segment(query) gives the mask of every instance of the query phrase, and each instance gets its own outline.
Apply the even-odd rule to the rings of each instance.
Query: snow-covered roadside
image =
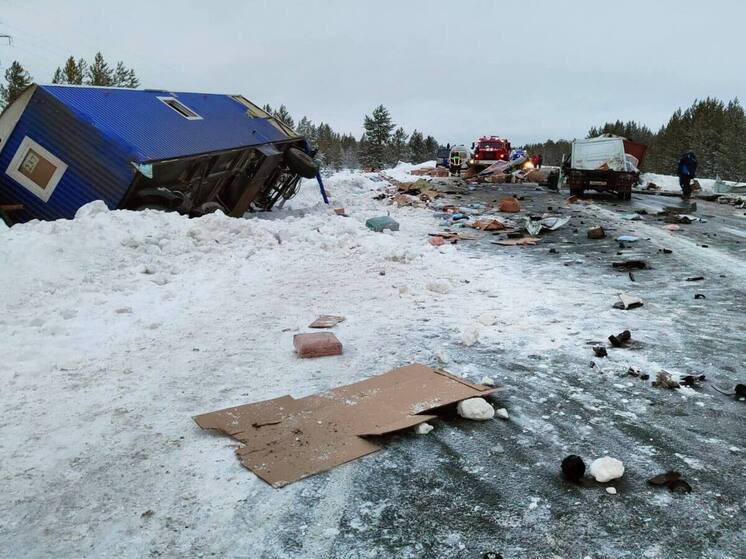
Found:
[[[337,216],[320,202],[316,185],[309,181],[283,210],[239,221],[218,214],[192,220],[171,213],[108,211],[102,204],[87,205],[76,220],[25,224],[0,233],[0,288],[6,308],[0,318],[0,351],[6,360],[0,373],[4,414],[0,429],[0,481],[5,491],[0,506],[0,550],[21,547],[35,554],[138,557],[155,551],[193,556],[211,549],[221,555],[271,541],[275,512],[292,506],[308,487],[304,482],[275,491],[239,465],[232,452],[233,441],[201,432],[190,419],[194,414],[289,393],[298,397],[361,379],[411,362],[442,363],[455,373],[470,373],[476,380],[494,371],[477,371],[466,362],[450,359],[443,343],[467,341],[511,351],[545,352],[563,343],[578,344],[574,334],[606,304],[611,293],[602,286],[562,301],[561,294],[571,293],[572,271],[560,278],[522,269],[521,249],[499,250],[486,259],[455,246],[431,247],[426,238],[436,225],[429,210],[384,206],[372,197],[383,184],[362,173],[342,172],[326,180],[335,207],[344,206],[351,217]],[[307,556],[321,556],[332,543],[339,510],[353,468],[365,468],[363,460],[332,470],[308,540]],[[346,348],[342,356],[311,360],[297,360],[292,351],[292,337],[321,313],[344,314],[348,319],[334,330]],[[365,228],[365,219],[388,211],[402,224],[399,233],[372,233]],[[402,166],[388,174],[398,180],[413,179]],[[254,522],[246,525],[245,504],[251,503]],[[494,325],[480,316],[495,315]]]
[[[646,188],[648,184],[652,183],[658,186],[663,192],[680,192],[681,188],[679,184],[679,180],[677,176],[651,173],[643,173],[641,176],[641,188]],[[698,178],[697,179],[703,191],[709,193],[713,192],[717,179]],[[725,184],[731,186],[742,185],[742,183],[731,181],[721,181]]]

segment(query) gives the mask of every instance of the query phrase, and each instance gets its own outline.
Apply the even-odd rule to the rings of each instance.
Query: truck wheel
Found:
[[[291,146],[285,153],[285,161],[289,169],[302,177],[310,179],[315,177],[319,169],[317,165],[309,155],[297,148]]]

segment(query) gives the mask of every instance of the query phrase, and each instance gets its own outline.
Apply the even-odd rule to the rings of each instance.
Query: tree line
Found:
[[[140,83],[133,68],[127,68],[121,60],[113,67],[106,62],[102,53],[98,52],[91,63],[82,58],[69,57],[64,64],[55,70],[52,80],[54,84],[88,85],[99,86],[113,86],[131,88],[138,88]],[[5,82],[0,85],[0,107],[4,108],[11,103],[35,80],[19,61],[13,61],[4,74]]]
[[[591,128],[586,136],[590,138],[606,133],[616,134],[647,145],[648,150],[641,170],[663,174],[676,174],[678,162],[683,153],[691,150],[696,154],[699,162],[698,175],[709,178],[719,177],[729,180],[746,181],[746,114],[738,99],[726,102],[710,97],[703,100],[695,100],[689,108],[676,110],[665,125],[655,132],[646,125],[632,121],[623,122],[619,120]],[[570,154],[572,142],[565,140],[547,140],[546,142],[526,145],[530,153],[541,153],[547,165],[560,165],[562,154]]]
[[[325,166],[336,169],[361,167],[377,169],[395,165],[399,162],[419,163],[435,159],[439,146],[435,138],[415,129],[410,135],[403,127],[395,124],[388,109],[381,105],[373,109],[370,115],[364,115],[363,126],[365,131],[359,139],[353,135],[334,131],[328,123],[315,124],[304,115],[296,124],[284,104],[275,110],[269,105],[265,105],[263,109],[306,137],[313,147],[318,150],[317,157]]]

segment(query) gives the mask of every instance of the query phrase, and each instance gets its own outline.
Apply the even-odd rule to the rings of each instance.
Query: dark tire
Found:
[[[297,148],[291,146],[285,153],[285,161],[289,169],[302,177],[310,179],[315,177],[319,169],[317,165],[309,155]]]

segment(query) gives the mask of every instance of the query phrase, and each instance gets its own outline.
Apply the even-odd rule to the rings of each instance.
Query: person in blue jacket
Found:
[[[691,182],[695,178],[698,163],[695,155],[691,150],[682,156],[678,165],[678,174],[680,186],[682,190],[682,198],[688,200],[691,196],[692,189]]]

